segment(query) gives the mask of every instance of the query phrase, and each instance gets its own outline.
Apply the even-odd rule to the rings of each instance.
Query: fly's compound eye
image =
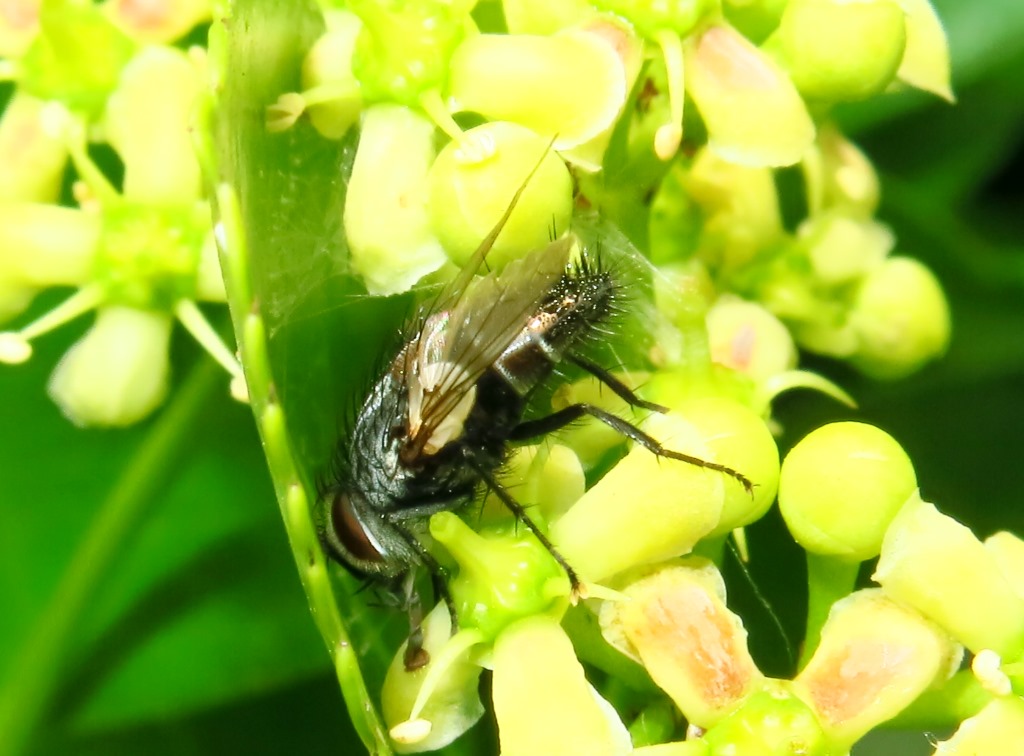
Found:
[[[385,559],[378,544],[366,527],[353,506],[351,497],[345,493],[339,493],[334,497],[331,508],[331,528],[335,542],[339,546],[343,556],[366,563],[382,563]]]

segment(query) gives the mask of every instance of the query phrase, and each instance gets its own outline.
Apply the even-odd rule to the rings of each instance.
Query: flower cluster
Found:
[[[213,241],[210,208],[202,190],[200,170],[190,137],[191,110],[206,81],[203,50],[183,51],[168,44],[209,18],[210,5],[202,0],[159,4],[124,1],[97,5],[66,0],[7,2],[0,13],[5,72],[17,85],[0,122],[0,147],[5,167],[0,195],[0,319],[11,320],[26,310],[38,292],[51,287],[72,287],[75,291],[58,306],[16,330],[0,332],[0,362],[19,363],[32,356],[32,340],[84,313],[96,311],[95,323],[61,360],[48,385],[51,396],[71,420],[82,425],[127,425],[143,418],[160,405],[168,389],[170,328],[176,317],[232,375],[234,395],[244,398],[245,390],[237,361],[198,308],[196,301],[224,302],[225,295]],[[89,146],[103,142],[110,145],[124,169],[119,189],[93,160]],[[77,207],[57,205],[69,157],[74,175],[71,187]]]
[[[986,573],[951,575],[937,591],[927,552],[950,521],[919,502],[913,466],[897,442],[877,428],[856,423],[828,425],[802,441],[781,465],[772,432],[771,401],[785,389],[811,387],[852,405],[842,388],[798,367],[798,348],[845,360],[872,378],[901,378],[943,353],[950,334],[948,307],[938,281],[923,264],[898,253],[892,232],[875,218],[880,186],[871,164],[829,117],[833,106],[910,85],[952,100],[945,35],[928,0],[636,3],[615,0],[503,1],[503,23],[475,10],[473,2],[355,0],[325,11],[325,31],[303,61],[302,92],[284,93],[266,112],[269,130],[287,130],[303,115],[328,140],[358,129],[358,144],[343,213],[351,264],[371,294],[389,295],[449,274],[467,261],[515,196],[519,199],[487,260],[497,269],[569,230],[584,208],[609,219],[653,262],[654,335],[648,348],[641,394],[673,411],[644,417],[589,379],[559,389],[553,408],[585,400],[632,419],[669,449],[743,474],[753,486],[701,466],[664,462],[598,424],[580,423],[551,442],[515,450],[505,481],[585,582],[585,601],[578,606],[563,573],[539,541],[486,500],[473,529],[452,513],[434,514],[429,527],[441,559],[454,566],[450,588],[461,624],[454,634],[443,606],[424,622],[427,666],[408,672],[399,649],[383,687],[383,713],[399,752],[440,749],[466,731],[485,711],[477,690],[482,668],[493,670],[493,700],[503,753],[840,753],[930,690],[942,690],[968,647],[988,674],[994,704],[945,747],[1010,726],[1017,710],[1007,664],[1019,659],[1016,616],[959,618],[947,607],[964,605],[950,594],[976,592],[988,608],[1010,600],[1015,569],[989,555]],[[800,671],[791,681],[767,678],[750,656],[741,619],[725,606],[725,587],[716,565],[725,543],[769,510],[777,496],[794,539],[808,551],[812,606]],[[588,680],[588,668],[622,684],[645,702],[635,720]],[[853,591],[858,566],[881,554],[875,588]],[[793,167],[801,187],[783,195],[779,170]],[[804,212],[793,222],[780,209],[795,201]],[[961,532],[964,550],[987,549]],[[683,736],[668,700],[689,726]],[[1006,554],[1021,542],[1006,535]]]

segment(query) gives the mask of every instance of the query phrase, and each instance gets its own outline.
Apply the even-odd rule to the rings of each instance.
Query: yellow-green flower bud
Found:
[[[687,93],[693,98],[707,129],[709,146],[727,161],[748,166],[783,166],[797,163],[814,140],[815,128],[802,99],[784,71],[767,56],[730,26],[712,26],[686,48]]]
[[[933,93],[951,102],[955,99],[951,89],[949,47],[942,24],[929,0],[898,0],[906,14],[906,49],[897,74],[900,80],[920,89]]]
[[[917,486],[916,476],[910,459],[902,448],[890,435],[871,425],[853,422],[827,424],[810,433],[793,448],[783,461],[779,486],[779,504],[781,512],[794,539],[809,552],[855,561],[863,561],[878,554],[887,528]]]
[[[391,294],[407,290],[422,277],[438,269],[446,260],[444,250],[432,231],[427,208],[428,192],[428,173],[434,158],[434,124],[422,115],[401,106],[386,104],[374,106],[365,111],[360,139],[348,187],[344,211],[344,226],[354,269],[363,276],[368,290],[374,294]]]
[[[423,648],[431,656],[427,665],[411,671],[406,669],[404,659],[407,640],[399,649],[386,673],[381,696],[381,710],[385,721],[394,736],[409,729],[407,725],[413,715],[416,722],[429,723],[429,730],[423,737],[406,742],[395,741],[394,748],[399,753],[415,753],[438,750],[459,737],[482,717],[485,710],[479,695],[479,679],[483,669],[465,652],[456,659],[447,659],[445,649],[453,641],[449,612],[442,602],[422,622]],[[424,685],[436,664],[446,664],[441,678],[425,699],[422,708],[417,709],[416,704]]]
[[[691,559],[655,570],[619,588],[626,598],[604,602],[600,615],[603,636],[613,645],[644,665],[654,680],[673,700],[690,722],[704,728],[710,727],[734,710],[752,693],[761,687],[764,680],[747,650],[747,635],[740,618],[726,607],[724,583],[717,569],[707,560]]]
[[[699,243],[698,255],[709,264],[727,274],[749,264],[758,254],[781,238],[783,230],[777,190],[773,173],[769,168],[734,164],[710,149],[702,148],[681,180],[687,196],[699,205],[705,216]]]
[[[12,0],[0,7],[0,57],[11,59],[20,58],[27,50],[39,31],[39,12],[42,0]]]
[[[943,632],[916,613],[901,607],[886,597],[880,589],[857,591],[834,605],[822,630],[820,643],[811,660],[794,681],[793,689],[817,714],[824,731],[836,745],[848,747],[877,725],[895,716],[930,686],[947,678],[959,663],[962,652]]]
[[[545,443],[536,445],[518,447],[513,453],[505,466],[502,478],[504,485],[514,491],[518,502],[532,511],[535,506],[544,521],[550,522],[565,513],[585,492],[585,473],[579,459],[571,448],[557,443]],[[493,502],[502,517],[507,517],[507,508],[492,495],[487,502]]]
[[[871,377],[883,379],[896,379],[914,372],[927,362],[943,354],[948,346],[951,329],[949,307],[940,283],[926,266],[911,258],[893,257],[871,272],[859,286],[849,320],[860,344],[851,360],[857,368]]]
[[[719,9],[719,0],[674,0],[667,2],[656,0],[644,0],[638,3],[631,0],[596,0],[592,3],[600,9],[612,12],[629,19],[642,35],[648,38],[654,38],[660,31],[670,31],[680,36],[685,36],[695,29],[702,20]]]
[[[104,307],[98,312],[95,325],[64,356],[51,377],[48,389],[51,397],[71,421],[78,425],[95,426],[125,426],[139,421],[155,409],[163,400],[167,391],[169,372],[169,340],[171,324],[170,316],[127,307]]]
[[[513,35],[526,34],[549,35],[575,25],[594,15],[594,7],[586,0],[504,0],[501,4],[508,32]]]
[[[894,78],[903,56],[906,38],[903,8],[895,0],[791,0],[787,5],[779,26],[766,45],[786,68],[798,90],[807,98],[832,102],[862,99],[881,92]]]
[[[482,534],[471,529],[457,516],[449,512],[440,512],[430,519],[430,533],[451,555],[459,566],[458,575],[451,580],[449,586],[462,627],[478,629],[488,641],[497,637],[507,625],[523,617],[546,612],[560,616],[568,604],[570,589],[568,578],[543,545],[524,526],[506,522],[502,528],[489,528]]]
[[[746,375],[757,384],[796,367],[798,357],[795,345],[788,329],[771,313],[760,304],[745,301],[732,295],[726,294],[721,296],[709,310],[707,316],[707,326],[712,358],[714,362]]]
[[[771,33],[776,28],[789,0],[722,0],[725,18],[747,38],[760,45]]]
[[[594,418],[587,417],[559,431],[554,437],[574,451],[586,471],[595,467],[609,451],[626,443],[622,434]],[[611,391],[595,378],[589,376],[575,382],[564,384],[555,391],[551,400],[552,410],[557,411],[574,404],[585,403],[593,405],[634,422],[643,416],[634,412],[625,401]],[[632,372],[628,374],[614,374],[628,385],[643,384],[647,377],[643,374]]]
[[[880,193],[878,176],[868,158],[833,125],[819,126],[816,149],[805,155],[803,167],[808,197],[808,205],[811,216],[824,210],[837,209],[849,217],[870,219],[877,209]]]
[[[776,497],[780,472],[779,453],[772,434],[763,420],[743,404],[726,398],[704,397],[686,402],[673,409],[697,427],[710,453],[709,461],[717,462],[741,473],[753,483],[753,489],[750,493],[734,478],[725,476],[725,495],[719,522],[708,536],[724,536],[736,528],[745,526],[759,520],[771,506]]]
[[[880,266],[895,244],[894,236],[887,227],[874,221],[852,218],[837,212],[821,214],[801,224],[798,234],[800,248],[810,261],[815,277],[826,286],[838,286],[854,282]]]
[[[452,261],[463,266],[506,210],[514,194],[523,186],[531,167],[543,160],[530,180],[488,255],[490,269],[500,269],[508,262],[550,243],[552,228],[559,235],[568,229],[573,205],[571,177],[563,161],[553,152],[547,151],[549,140],[522,126],[505,122],[491,122],[467,131],[464,140],[451,141],[438,155],[429,172],[429,214],[431,227]],[[491,147],[485,157],[466,155],[462,148],[466,140]]]
[[[628,568],[659,561],[689,553],[695,543],[713,530],[719,522],[725,497],[726,475],[682,462],[661,458],[637,445],[560,519],[551,526],[551,538],[562,554],[586,581],[599,582]],[[676,415],[652,415],[643,424],[644,429],[668,448],[702,459],[710,459],[711,451],[697,426]]]
[[[773,680],[765,682],[764,689],[756,692],[738,709],[706,733],[703,738],[708,747],[708,756],[733,756],[737,754],[756,754],[760,756],[831,756],[836,753],[813,713],[791,690],[788,681]]]
[[[200,169],[193,145],[190,131],[192,110],[203,86],[203,74],[184,52],[170,47],[152,46],[141,50],[124,69],[117,88],[110,97],[105,112],[105,127],[107,138],[126,165],[123,194],[130,201],[166,205],[197,201],[200,195]]]
[[[963,721],[954,735],[948,740],[937,743],[933,756],[979,756],[983,754],[997,754],[1012,753],[1014,748],[1024,742],[1024,701],[1017,697],[1009,696],[996,699],[987,704],[978,714]]]
[[[555,619],[547,616],[525,618],[509,627],[496,641],[493,654],[493,699],[502,756],[535,756],[539,754],[586,754],[596,756],[627,756],[632,750],[628,732],[611,706],[591,687],[575,655],[572,644]]]
[[[67,146],[58,136],[50,133],[46,126],[46,103],[23,92],[16,91],[7,104],[0,119],[0,165],[5,166],[0,173],[0,202],[56,202],[67,158]]]
[[[361,18],[364,26],[358,37],[352,64],[352,71],[361,84],[363,95],[368,102],[392,101],[411,107],[417,106],[425,92],[443,87],[451,54],[464,36],[470,23],[467,4],[433,0],[349,0],[347,8]]]
[[[358,121],[363,103],[358,81],[352,72],[351,64],[357,37],[362,27],[360,19],[348,11],[335,9],[324,12],[328,30],[316,41],[303,61],[301,79],[303,89],[307,90],[305,108],[314,127],[327,138],[340,139]],[[323,98],[318,97],[311,101],[314,89],[326,93]]]
[[[987,538],[984,542],[986,549],[992,554],[1006,579],[1019,595],[1024,596],[1024,541],[1014,534],[1007,531],[1000,531]]]
[[[162,0],[156,3],[145,0],[112,0],[103,4],[103,9],[114,24],[133,40],[149,44],[161,44],[173,42],[183,36],[198,24],[210,19],[213,4],[211,0]]]
[[[914,495],[891,524],[885,538],[874,577],[890,596],[911,607],[932,620],[973,652],[991,648],[1008,662],[1018,661],[1024,649],[1024,600],[1006,578],[993,554],[965,527]]]
[[[40,30],[19,62],[19,86],[41,100],[58,100],[72,110],[94,116],[100,114],[110,93],[117,84],[121,70],[135,52],[135,45],[105,17],[99,4],[64,1],[43,3],[40,7]]]
[[[640,747],[635,749],[631,752],[632,756],[706,756],[709,752],[707,744],[702,740],[687,740]]]
[[[525,126],[538,134],[556,136],[555,148],[560,151],[579,146],[611,130],[623,107],[630,87],[639,65],[639,44],[626,31],[607,22],[600,26],[575,29],[548,36],[482,34],[467,39],[453,54],[449,75],[449,90],[455,109],[476,112],[493,121],[509,121]],[[634,58],[637,65],[627,68],[628,57]],[[619,45],[613,44],[607,34],[615,34]],[[600,168],[600,159],[591,169]],[[632,48],[636,55],[625,55]]]

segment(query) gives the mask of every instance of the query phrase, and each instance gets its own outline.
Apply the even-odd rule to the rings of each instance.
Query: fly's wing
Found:
[[[443,324],[426,328],[414,348],[420,376],[430,374],[430,391],[411,380],[410,406],[416,405],[414,448],[424,448],[436,429],[456,407],[468,412],[466,397],[481,376],[501,355],[521,332],[542,301],[565,272],[573,242],[572,238],[563,238],[510,263],[500,272],[487,275],[468,288],[451,310],[446,313]]]

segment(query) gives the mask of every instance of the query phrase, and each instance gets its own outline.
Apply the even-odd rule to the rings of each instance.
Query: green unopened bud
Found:
[[[781,512],[794,539],[809,552],[862,562],[878,554],[887,528],[917,486],[916,477],[911,461],[900,445],[884,431],[867,424],[851,422],[828,424],[810,433],[793,448],[783,461],[779,486],[779,504]]]
[[[760,304],[745,301],[735,296],[722,295],[708,311],[707,325],[712,358],[715,362],[744,374],[757,384],[795,367],[797,363],[796,348],[788,329],[772,314]]]
[[[871,272],[859,287],[850,316],[850,323],[858,338],[859,346],[852,359],[853,365],[873,378],[896,379],[914,372],[927,362],[943,354],[948,346],[951,329],[949,307],[940,283],[926,266],[911,258],[893,257]]]
[[[443,249],[431,230],[427,207],[429,170],[434,158],[434,123],[411,110],[397,105],[377,105],[365,111],[360,139],[348,187],[344,212],[344,226],[354,269],[362,275],[371,294],[391,294],[407,290],[422,277],[438,269],[447,260]]]
[[[642,35],[648,38],[653,38],[661,31],[670,31],[680,36],[686,36],[698,26],[699,22],[719,8],[719,0],[675,0],[671,2],[659,2],[655,0],[645,0],[641,2],[634,2],[630,0],[596,0],[593,4],[597,7],[620,15],[629,19]]]
[[[381,695],[381,709],[386,723],[390,729],[397,753],[416,753],[443,748],[461,735],[480,719],[485,710],[479,696],[479,680],[482,670],[465,648],[454,658],[449,658],[448,650],[461,644],[458,636],[452,637],[450,617],[446,606],[441,602],[424,620],[421,627],[423,634],[423,649],[431,656],[427,665],[407,671],[404,659],[407,640],[399,649],[387,671]],[[443,673],[439,678],[434,667],[443,664]],[[422,689],[428,684],[433,686],[427,692]]]
[[[1024,649],[1024,600],[1005,577],[996,559],[968,529],[914,495],[891,524],[884,541],[874,578],[891,596],[929,618],[974,652],[990,648],[1007,661],[1018,661]]]
[[[877,589],[858,591],[834,605],[822,630],[820,643],[811,660],[795,680],[794,689],[816,712],[826,734],[838,744],[849,746],[877,725],[895,716],[931,685],[947,678],[960,662],[961,651],[944,633],[916,613],[899,606]]]
[[[555,149],[562,150],[578,146],[611,129],[622,109],[630,86],[624,59],[600,34],[577,29],[550,36],[511,35],[478,35],[467,40],[456,50],[451,62],[449,90],[457,109],[480,113],[490,120],[518,123],[539,134],[556,136]],[[626,32],[619,29],[622,40],[629,41]]]
[[[101,230],[101,220],[96,215],[78,210],[53,205],[20,203],[12,204],[0,203],[0,280],[36,288],[58,285],[80,285],[85,282],[92,268]]]
[[[0,118],[0,163],[5,167],[0,173],[0,202],[56,202],[67,158],[67,146],[58,136],[50,133],[46,127],[46,103],[23,92],[15,92]]]
[[[1007,753],[1008,748],[1012,750],[1015,746],[1011,745],[1024,743],[1024,701],[1017,697],[1010,696],[991,700],[980,713],[963,721],[957,731],[949,740],[938,743],[933,756],[977,756],[981,754],[996,754]]]
[[[429,207],[431,227],[454,262],[459,265],[465,264],[505,211],[516,191],[522,188],[532,166],[542,162],[524,189],[516,206],[488,255],[488,266],[498,270],[508,262],[550,243],[552,228],[558,235],[568,229],[572,211],[572,181],[567,168],[558,155],[547,151],[549,140],[522,126],[505,122],[491,122],[467,131],[464,138],[490,147],[485,157],[466,155],[462,148],[464,140],[453,140],[441,151],[429,172]]]
[[[501,753],[505,756],[535,756],[539,754],[585,754],[597,756],[627,756],[632,750],[628,732],[613,709],[589,684],[575,655],[572,644],[555,619],[547,616],[525,618],[509,627],[495,642],[493,657],[493,703],[498,726]]]
[[[764,679],[747,650],[747,634],[740,619],[725,606],[725,585],[718,570],[705,559],[688,559],[681,563],[661,568],[620,588],[625,600],[608,600],[602,606],[600,617],[602,633],[609,642],[644,665],[654,680],[673,700],[690,722],[704,728],[711,726],[736,709],[748,696],[762,685]]]
[[[430,523],[430,534],[446,548],[459,566],[458,575],[450,581],[450,590],[456,605],[458,617],[463,628],[477,628],[487,640],[492,640],[508,625],[520,618],[546,612],[559,616],[567,606],[570,587],[567,577],[544,546],[524,527],[513,523],[501,528],[489,528],[483,535],[473,531],[453,513],[443,512],[432,516]]]
[[[95,325],[64,356],[51,377],[48,389],[51,397],[71,421],[79,425],[96,426],[124,426],[137,422],[154,410],[163,400],[167,391],[169,372],[168,347],[171,323],[170,316],[126,307],[105,307],[99,311]]]
[[[876,222],[852,218],[839,213],[828,213],[810,219],[802,224],[798,232],[799,245],[811,263],[815,277],[826,286],[836,286],[854,282],[880,266],[895,244],[893,233],[885,226]]]
[[[723,0],[723,9],[726,19],[746,37],[759,45],[776,29],[783,12],[789,0]]]
[[[161,44],[170,43],[182,37],[199,23],[210,20],[213,3],[209,0],[162,0],[158,4],[144,0],[114,0],[103,4],[103,8],[114,24],[133,40],[149,44]]]
[[[798,92],[782,69],[735,30],[726,26],[712,26],[687,48],[687,89],[707,126],[709,146],[727,161],[748,166],[783,166],[797,163],[813,141],[815,133],[814,125]]]
[[[108,96],[117,84],[121,70],[135,52],[135,45],[105,17],[100,6],[70,0],[43,3],[40,9],[40,32],[34,39],[19,64],[19,84],[27,92],[43,100],[59,100],[70,109],[95,116],[101,112]]]
[[[945,32],[932,4],[927,0],[898,0],[906,13],[906,49],[897,74],[899,79],[915,87],[935,94],[951,102],[955,99],[951,88],[949,48]]]
[[[718,526],[725,497],[726,475],[684,462],[660,457],[638,445],[581,498],[551,529],[551,538],[562,554],[586,581],[599,582],[626,569],[689,553],[697,542]],[[642,426],[667,448],[701,459],[711,459],[711,451],[695,425],[676,415],[651,415]]]
[[[303,61],[301,79],[305,100],[303,104],[313,126],[326,138],[339,139],[358,121],[363,103],[358,81],[352,72],[352,61],[357,37],[363,25],[357,16],[345,10],[329,10],[324,14],[328,29],[314,44]],[[321,94],[315,97],[314,92]]]
[[[994,534],[985,540],[984,544],[987,550],[992,554],[1006,579],[1020,596],[1024,596],[1024,540],[1006,530]]]
[[[351,0],[346,7],[361,18],[364,26],[358,37],[352,64],[352,71],[361,84],[363,95],[368,102],[392,101],[411,107],[417,106],[423,93],[443,87],[450,58],[471,23],[465,3],[453,3],[440,0]]]
[[[766,44],[778,57],[789,73],[798,90],[807,98],[832,102],[862,99],[881,92],[894,78],[903,56],[906,39],[903,9],[895,0],[790,0],[777,30]]]
[[[757,754],[761,756],[829,756],[836,753],[813,713],[792,691],[788,681],[774,680],[765,682],[764,689],[754,693],[742,706],[707,732],[702,739],[708,744],[708,756],[731,756],[735,754]]]

